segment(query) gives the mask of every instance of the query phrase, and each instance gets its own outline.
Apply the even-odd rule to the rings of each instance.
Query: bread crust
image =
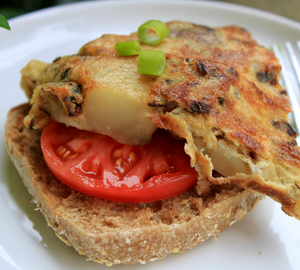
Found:
[[[81,255],[85,255],[90,259],[100,263],[104,263],[108,266],[115,264],[122,264],[131,265],[139,262],[143,263],[160,259],[171,253],[183,252],[210,238],[215,238],[227,227],[240,220],[250,211],[262,196],[258,194],[252,194],[235,185],[214,186],[209,194],[200,196],[191,190],[176,197],[153,203],[122,203],[102,199],[83,194],[65,185],[55,178],[44,163],[40,146],[40,131],[26,129],[22,123],[30,108],[30,104],[24,104],[13,109],[9,112],[6,127],[6,142],[8,152],[24,183],[33,197],[32,200],[44,215],[47,221],[48,225],[52,227],[58,237],[68,245],[72,245]]]

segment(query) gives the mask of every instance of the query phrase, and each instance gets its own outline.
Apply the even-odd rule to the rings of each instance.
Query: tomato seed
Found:
[[[88,149],[87,146],[85,146],[85,145],[81,147],[77,152],[81,154],[82,153],[86,151]]]
[[[125,166],[123,158],[119,158],[116,162],[115,164],[115,168],[118,169],[118,170],[121,174],[124,173]]]
[[[95,157],[92,162],[92,170],[96,175],[99,171],[99,167],[100,163],[101,162],[99,157]]]
[[[134,152],[130,152],[129,157],[129,162],[132,163],[136,162],[137,161],[137,157],[135,153]]]
[[[63,158],[67,158],[71,153],[70,149],[69,151],[68,149],[63,156]]]
[[[115,151],[114,150],[113,157],[116,158],[120,158],[122,156],[123,150],[121,147],[120,149],[119,149]]]
[[[78,156],[78,154],[74,154],[72,155],[67,157],[67,159],[71,159],[77,156]]]
[[[57,154],[62,157],[67,151],[67,148],[63,147],[65,146],[60,146],[57,150]]]
[[[116,166],[119,166],[117,167],[121,166],[122,162],[123,164],[123,160],[124,159],[120,158],[116,161]]]

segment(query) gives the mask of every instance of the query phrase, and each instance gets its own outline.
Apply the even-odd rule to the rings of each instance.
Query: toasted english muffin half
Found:
[[[32,197],[31,202],[35,203],[57,235],[63,242],[74,247],[79,253],[99,263],[104,263],[109,266],[113,264],[129,264],[143,263],[160,259],[171,253],[183,252],[211,238],[218,236],[221,231],[239,221],[251,210],[262,196],[258,194],[252,194],[237,185],[230,184],[211,186],[210,191],[201,196],[191,190],[173,198],[151,203],[129,203],[106,200],[81,193],[67,186],[54,177],[45,164],[40,146],[40,139],[41,131],[26,128],[23,123],[24,118],[30,110],[30,104],[25,104],[10,110],[6,124],[6,142],[8,152],[24,183]]]

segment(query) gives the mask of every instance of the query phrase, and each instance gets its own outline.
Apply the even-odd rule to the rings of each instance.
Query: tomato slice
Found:
[[[166,131],[159,130],[154,135],[150,144],[142,146],[132,146],[118,143],[110,137],[101,134],[79,130],[73,127],[68,127],[53,120],[50,125],[43,129],[41,140],[41,145],[45,161],[48,167],[51,171],[59,180],[73,188],[90,195],[117,201],[142,202],[151,202],[175,196],[184,192],[191,188],[197,182],[197,174],[195,170],[190,167],[190,158],[184,153],[184,142],[170,137]]]

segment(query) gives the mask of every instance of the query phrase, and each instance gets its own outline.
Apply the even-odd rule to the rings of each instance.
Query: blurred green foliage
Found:
[[[59,1],[55,0],[1,0],[0,7],[0,13],[8,19],[25,13],[52,6],[58,4]]]

